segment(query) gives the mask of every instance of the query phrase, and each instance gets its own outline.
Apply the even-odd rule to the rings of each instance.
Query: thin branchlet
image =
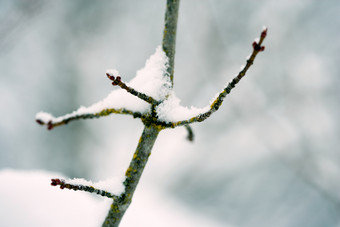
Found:
[[[108,108],[110,109],[104,109],[98,113],[90,114],[89,113],[76,115],[74,116],[67,117],[63,117],[59,118],[62,120],[51,120],[47,122],[45,122],[41,119],[37,118],[36,122],[41,125],[47,125],[47,129],[50,130],[58,126],[64,125],[67,124],[72,121],[76,120],[97,118],[110,115],[111,114],[121,114],[130,115],[134,117],[135,118],[140,118],[142,117],[142,113],[133,111],[123,108],[116,109],[112,108]]]
[[[246,74],[246,73],[250,67],[253,63],[258,53],[264,51],[265,47],[262,44],[267,35],[267,28],[264,28],[260,35],[259,42],[254,41],[252,45],[253,49],[252,53],[248,59],[247,58],[246,64],[238,74],[237,76],[233,78],[223,90],[219,93],[218,97],[214,100],[210,106],[210,109],[206,112],[198,115],[189,119],[181,121],[169,123],[166,125],[169,127],[174,127],[186,125],[196,122],[201,122],[205,120],[210,117],[213,113],[217,111],[222,104],[224,99],[231,91],[236,85]]]
[[[79,184],[74,184],[68,183],[64,180],[63,179],[55,178],[56,179],[51,179],[51,185],[54,186],[60,186],[60,189],[67,189],[77,191],[85,191],[91,193],[97,194],[102,196],[105,197],[113,199],[117,199],[120,197],[104,190],[99,189],[92,187],[94,186],[90,186]]]
[[[155,100],[154,98],[136,90],[135,89],[128,86],[123,82],[121,81],[121,77],[119,76],[115,76],[109,73],[106,73],[107,77],[111,80],[113,81],[112,84],[114,86],[118,86],[125,90],[129,93],[135,96],[152,105],[156,105],[160,104],[160,101]]]
[[[191,129],[190,125],[184,125],[185,129],[186,128],[188,135],[187,133],[187,137],[188,141],[193,142],[194,140],[194,134],[192,128]]]

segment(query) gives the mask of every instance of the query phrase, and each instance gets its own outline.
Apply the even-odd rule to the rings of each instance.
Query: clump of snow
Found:
[[[38,119],[42,121],[43,122],[48,122],[53,119],[55,118],[50,114],[45,112],[38,112],[36,115],[36,119]]]
[[[168,59],[160,45],[156,50],[156,51],[146,62],[144,68],[137,71],[136,77],[126,84],[138,91],[146,94],[152,97],[156,100],[163,100],[169,94],[171,87],[171,82],[166,70],[168,65]],[[113,91],[104,99],[88,107],[81,106],[80,108],[73,112],[60,117],[56,117],[44,112],[37,113],[36,118],[46,123],[50,121],[53,123],[59,122],[69,118],[81,115],[98,113],[106,109],[117,109],[124,108],[136,112],[144,113],[150,110],[150,104],[134,96],[121,89]],[[116,76],[120,73],[114,69],[113,70],[109,70],[106,72]],[[124,82],[124,77],[121,78]]]
[[[74,184],[79,185],[93,186],[95,188],[106,191],[118,196],[124,192],[125,190],[125,186],[124,188],[123,182],[125,179],[125,177],[121,178],[111,178],[104,181],[94,182],[86,180],[82,178],[76,178],[68,180],[66,180],[66,183]]]
[[[156,51],[146,62],[145,67],[137,72],[136,77],[129,82],[128,85],[134,88],[140,92],[144,93],[150,96],[159,101],[164,100],[169,93],[171,88],[171,82],[168,74],[166,70],[168,66],[168,59],[166,56],[160,45],[156,50]]]
[[[180,121],[187,120],[200,114],[204,113],[208,111],[210,107],[209,106],[203,107],[205,108],[190,107],[190,108],[183,106],[180,105],[180,99],[176,97],[176,95],[172,92],[171,92],[168,98],[162,103],[158,106],[156,110],[158,115],[158,119],[162,121],[169,122],[175,122]]]

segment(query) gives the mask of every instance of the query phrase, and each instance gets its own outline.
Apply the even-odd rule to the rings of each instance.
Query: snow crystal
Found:
[[[156,48],[156,52],[147,60],[145,66],[136,73],[136,77],[126,84],[138,91],[146,94],[157,100],[163,100],[168,94],[171,88],[171,83],[166,70],[168,63],[168,59],[160,46]],[[43,112],[39,112],[36,116],[36,118],[46,123],[50,121],[54,123],[62,121],[71,117],[87,114],[93,114],[98,113],[105,109],[117,109],[124,108],[136,112],[144,113],[149,111],[150,104],[126,92],[125,90],[120,89],[113,91],[104,99],[88,107],[81,106],[80,108],[73,112],[60,117],[55,117],[50,114]],[[117,70],[113,69],[106,72],[116,76],[120,73]]]
[[[209,110],[209,106],[207,106],[203,108],[190,107],[190,108],[183,106],[180,105],[180,99],[176,97],[176,95],[172,92],[166,100],[158,106],[156,110],[158,115],[159,120],[167,122],[175,122],[180,121],[187,120],[200,114],[208,111]]]

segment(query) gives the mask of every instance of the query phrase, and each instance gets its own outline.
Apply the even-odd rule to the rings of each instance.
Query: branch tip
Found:
[[[36,119],[36,122],[40,125],[44,125],[45,124],[42,120],[38,119]]]
[[[152,97],[140,92],[139,92],[133,88],[132,88],[128,86],[121,80],[121,76],[119,76],[119,75],[115,77],[112,73],[107,72],[106,74],[108,78],[112,81],[112,85],[114,86],[118,86],[117,85],[121,88],[125,90],[129,93],[143,100],[144,101],[149,103],[153,105],[158,105],[160,102],[152,98]]]
[[[53,121],[49,121],[47,124],[47,128],[48,130],[52,130],[54,127],[53,123],[51,122]]]

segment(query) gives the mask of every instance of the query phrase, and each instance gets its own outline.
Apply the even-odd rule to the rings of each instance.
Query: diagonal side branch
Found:
[[[135,118],[141,118],[143,114],[139,112],[135,112],[124,108],[117,109],[111,108],[109,109],[105,109],[97,113],[91,114],[93,113],[75,114],[68,114],[64,116],[56,118],[51,115],[47,113],[41,112],[36,115],[36,122],[41,125],[47,125],[47,129],[50,130],[54,128],[55,127],[67,124],[71,121],[82,119],[87,119],[98,118],[103,116],[107,116],[114,113],[115,114],[124,114],[131,115]]]
[[[264,28],[261,34],[260,38],[258,42],[254,41],[252,45],[253,47],[253,51],[251,55],[247,60],[246,64],[236,77],[232,79],[232,81],[228,83],[227,87],[222,90],[222,91],[215,100],[214,100],[210,106],[210,109],[206,112],[198,115],[187,120],[175,122],[169,124],[169,127],[173,127],[185,125],[196,122],[201,122],[205,120],[210,117],[213,113],[217,111],[222,104],[224,99],[231,91],[235,86],[246,74],[246,73],[250,67],[253,63],[258,53],[264,51],[265,47],[262,44],[267,34],[267,28]]]
[[[65,188],[71,190],[78,191],[85,191],[90,193],[94,193],[102,196],[105,197],[113,199],[117,199],[118,197],[118,196],[104,190],[99,189],[92,187],[94,186],[89,186],[78,184],[76,184],[66,183],[65,180],[56,178],[57,179],[51,179],[51,184],[52,186],[56,186],[60,185],[60,189],[64,189]]]
[[[128,92],[129,93],[141,99],[146,102],[150,103],[152,105],[157,105],[161,102],[154,99],[150,96],[147,95],[132,88],[128,86],[123,82],[121,81],[121,77],[119,76],[115,77],[110,73],[106,73],[106,74],[109,79],[113,81],[112,84],[113,86],[117,86],[117,85]]]

